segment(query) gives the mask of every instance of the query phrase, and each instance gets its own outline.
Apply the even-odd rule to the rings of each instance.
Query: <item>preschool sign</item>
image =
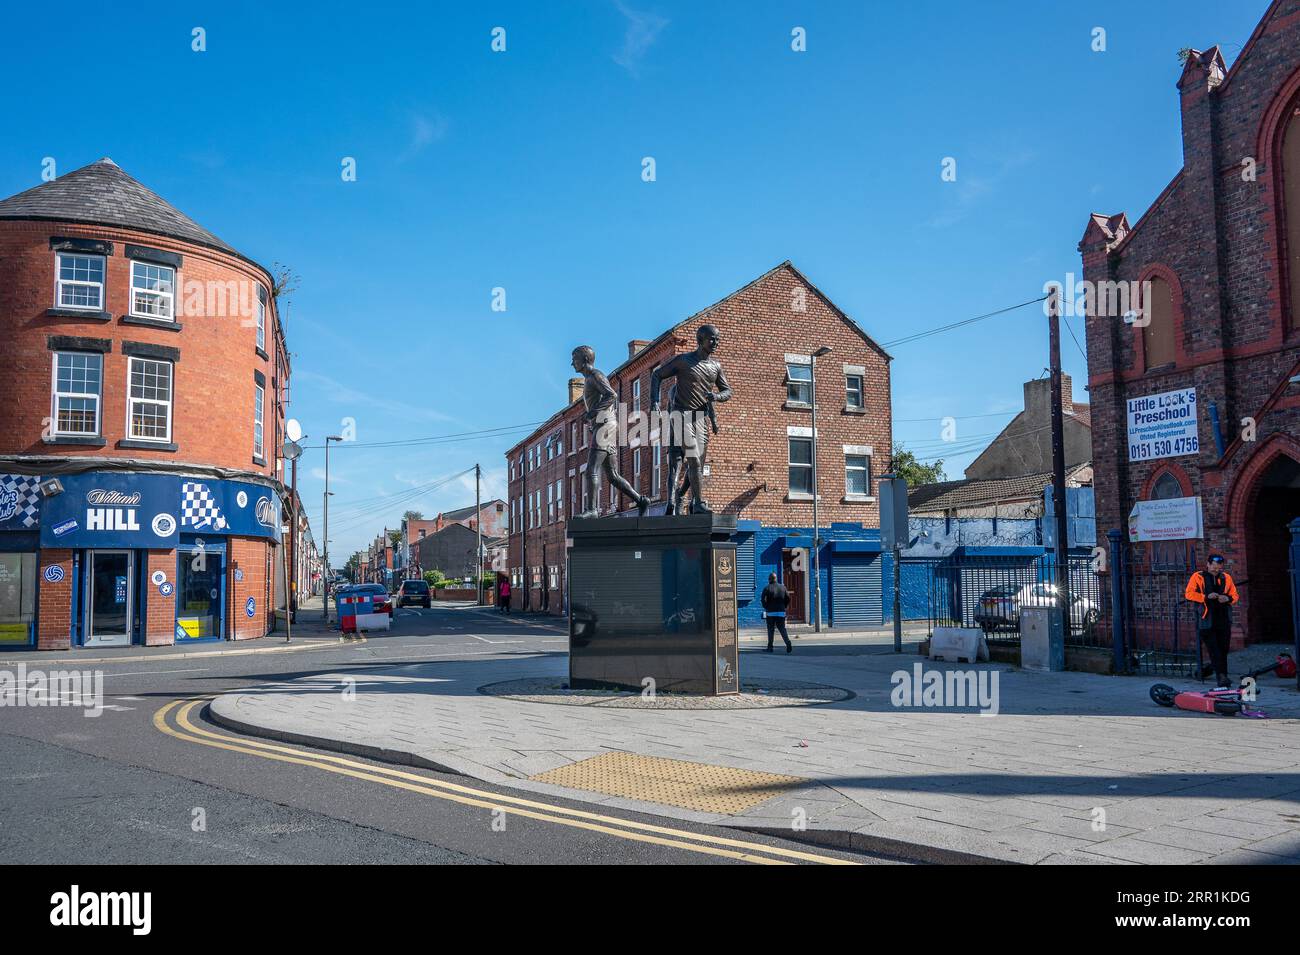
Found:
[[[1192,454],[1199,452],[1197,401],[1195,388],[1189,388],[1127,400],[1127,436],[1130,461],[1143,461]]]

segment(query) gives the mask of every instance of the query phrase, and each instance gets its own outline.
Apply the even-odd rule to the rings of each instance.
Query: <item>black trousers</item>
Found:
[[[787,647],[791,647],[791,642],[786,628],[785,617],[781,616],[778,617],[769,615],[766,619],[767,623],[768,643],[768,649],[772,649],[775,632],[778,628]]]
[[[1201,641],[1209,660],[1209,664],[1203,668],[1201,675],[1203,679],[1212,670],[1217,679],[1226,680],[1228,675],[1228,656],[1231,634],[1230,622],[1225,619],[1213,621],[1209,630],[1200,630]]]
[[[506,595],[500,599],[500,611],[508,615],[510,611],[510,605],[511,599],[510,595]]]

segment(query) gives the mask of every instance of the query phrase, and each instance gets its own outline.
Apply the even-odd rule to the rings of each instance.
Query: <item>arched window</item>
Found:
[[[1283,195],[1285,209],[1289,284],[1290,324],[1292,328],[1300,327],[1300,106],[1292,110],[1291,117],[1283,133],[1282,152]]]
[[[1189,541],[1165,541],[1151,543],[1152,568],[1158,570],[1181,570],[1189,567]],[[1148,500],[1161,500],[1185,497],[1182,486],[1174,474],[1167,471],[1156,480],[1148,496]]]
[[[1172,290],[1168,281],[1158,276],[1150,276],[1149,281],[1149,301],[1146,305],[1146,313],[1149,318],[1148,324],[1143,328],[1144,362],[1145,370],[1175,362],[1175,332]]]

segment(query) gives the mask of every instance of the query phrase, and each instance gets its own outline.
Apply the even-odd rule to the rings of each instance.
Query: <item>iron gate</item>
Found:
[[[1111,552],[1118,555],[1117,573],[1121,606],[1124,664],[1129,672],[1180,677],[1199,677],[1201,658],[1196,606],[1184,597],[1187,580],[1198,566],[1195,540],[1146,544],[1125,542]]]

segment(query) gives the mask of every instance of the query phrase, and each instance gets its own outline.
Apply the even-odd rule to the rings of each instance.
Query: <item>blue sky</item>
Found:
[[[563,403],[572,345],[593,343],[602,368],[616,365],[628,339],[652,336],[788,258],[880,342],[1037,297],[1045,281],[1081,271],[1076,246],[1090,212],[1141,214],[1181,165],[1177,50],[1221,43],[1231,65],[1267,3],[1165,2],[670,3],[647,0],[592,0],[570,3],[399,4],[150,4],[7,8],[1,39],[0,195],[38,185],[44,156],[68,171],[105,155],[251,258],[289,264],[302,278],[284,319],[294,365],[292,409],[314,444],[353,417],[358,444],[331,452],[331,551],[337,564],[410,506],[428,513],[473,502],[472,476],[408,499],[415,489],[483,462],[487,496],[504,494],[504,450],[524,434],[396,448],[365,444],[538,422]],[[895,437],[956,476],[1021,403],[1021,383],[1046,367],[1046,329],[1040,308],[1032,308],[892,350]],[[299,485],[319,535],[322,454],[312,448],[303,459]],[[1081,395],[1086,366],[1078,346],[1063,332],[1063,360]],[[959,417],[956,443],[940,442],[940,419]],[[957,159],[957,181],[940,180],[943,157]],[[807,52],[791,51],[792,28],[806,29]],[[641,181],[644,156],[655,157],[657,182]],[[207,52],[191,50],[192,28],[206,29]],[[355,183],[339,176],[344,156],[357,159]],[[495,26],[506,28],[506,52],[489,48]],[[506,289],[506,312],[491,310],[493,287]],[[1093,27],[1106,29],[1106,51],[1093,52]]]

